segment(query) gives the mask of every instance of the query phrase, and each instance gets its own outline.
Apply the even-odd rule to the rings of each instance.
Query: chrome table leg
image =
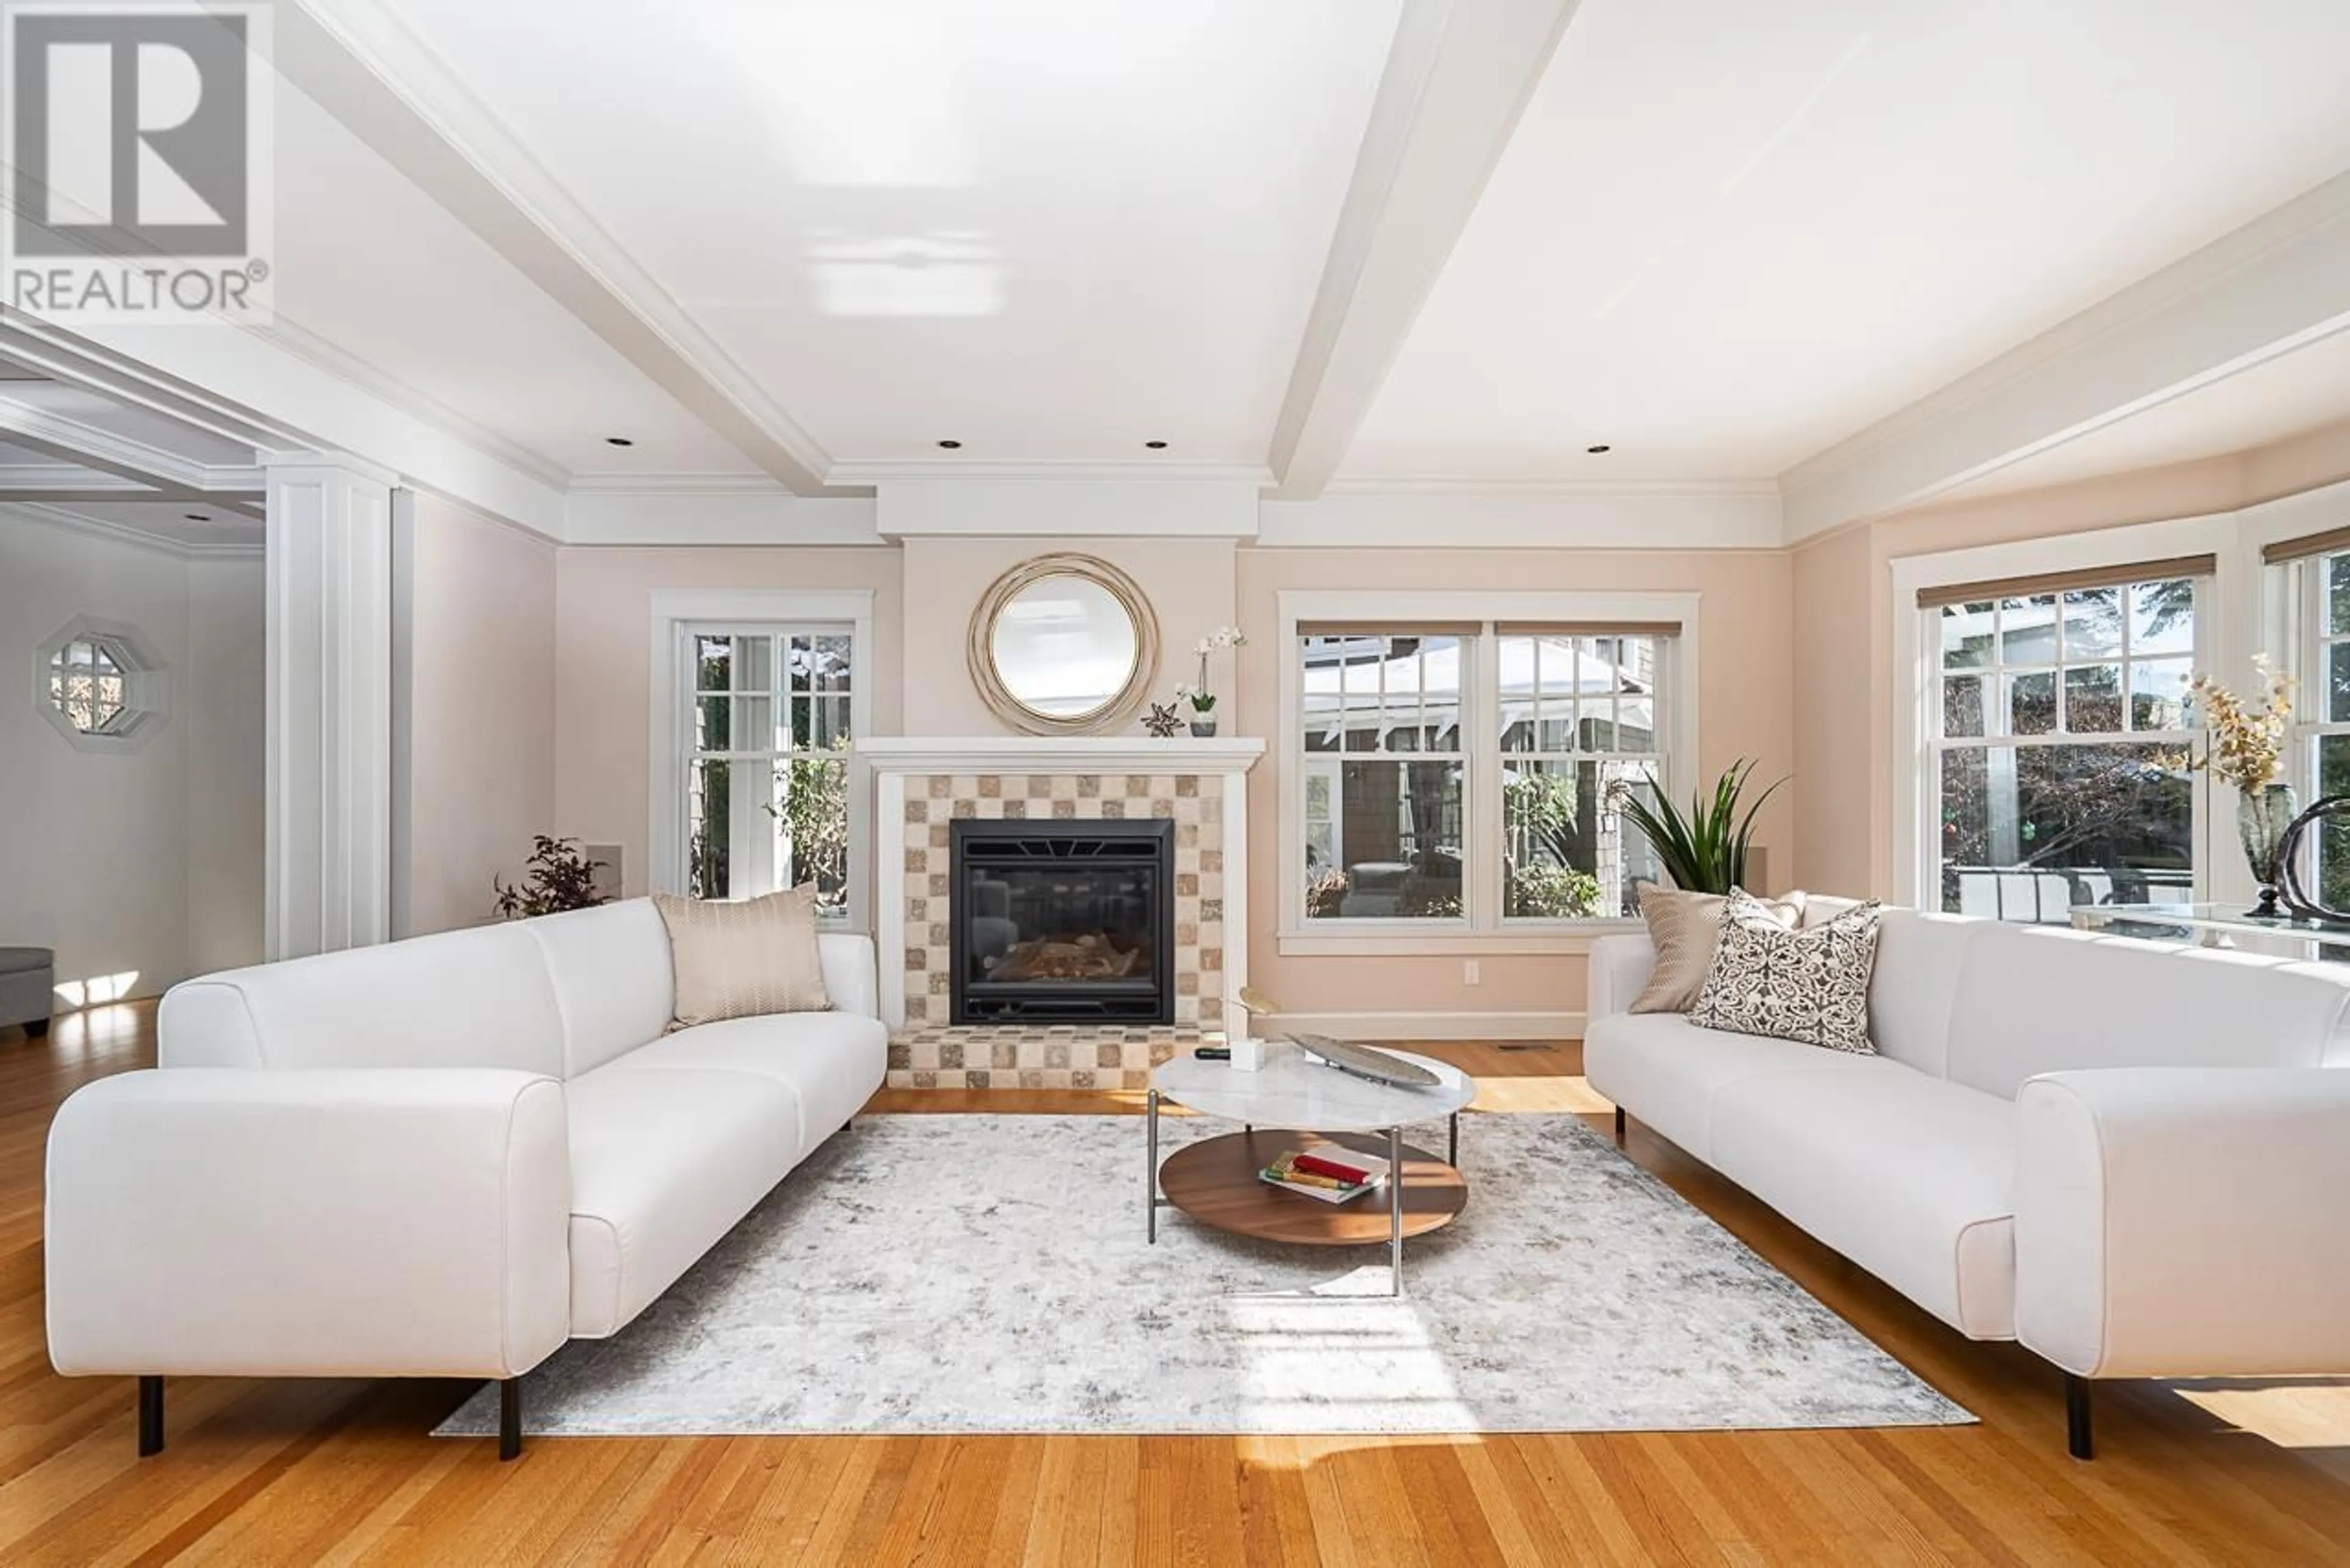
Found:
[[[1388,1158],[1389,1162],[1391,1294],[1399,1297],[1403,1293],[1402,1272],[1403,1207],[1404,1166],[1399,1126],[1388,1129]]]
[[[1147,1240],[1155,1245],[1157,1210],[1159,1206],[1158,1158],[1159,1092],[1154,1086],[1147,1092],[1146,1210],[1147,1216]]]

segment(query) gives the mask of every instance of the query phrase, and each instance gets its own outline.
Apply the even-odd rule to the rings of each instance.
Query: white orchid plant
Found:
[[[1193,649],[1199,659],[1199,679],[1197,686],[1178,685],[1176,695],[1189,703],[1195,712],[1203,716],[1212,713],[1217,699],[1209,689],[1209,659],[1215,652],[1244,646],[1247,640],[1244,633],[1236,626],[1223,626],[1200,639]]]

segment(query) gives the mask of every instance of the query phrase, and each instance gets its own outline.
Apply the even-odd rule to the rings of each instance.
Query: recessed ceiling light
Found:
[[[622,448],[632,447],[635,443],[631,438],[614,436],[608,436],[604,438],[607,444],[616,447]]]
[[[1153,440],[1145,441],[1146,448],[1156,451],[1167,449],[1169,443],[1162,440]]]
[[[942,449],[951,450],[960,449],[963,444],[960,440],[945,439],[938,441],[936,444]]]
[[[1592,444],[1586,448],[1586,453],[1595,455],[1607,453],[1612,450],[1610,445],[1607,443]]]
[[[189,521],[201,523],[212,521],[208,514],[193,513],[183,514],[184,518]]]

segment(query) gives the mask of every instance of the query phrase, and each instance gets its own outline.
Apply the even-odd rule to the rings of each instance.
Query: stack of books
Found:
[[[1310,1151],[1285,1151],[1260,1172],[1260,1179],[1267,1184],[1333,1205],[1346,1202],[1384,1184],[1390,1168],[1383,1158],[1336,1146],[1321,1146]]]

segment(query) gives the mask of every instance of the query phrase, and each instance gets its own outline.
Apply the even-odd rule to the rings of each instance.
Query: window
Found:
[[[2186,695],[2195,670],[2202,575],[2147,568],[2103,580],[2050,579],[1929,590],[1918,595],[1927,630],[1921,650],[1932,666],[1929,734],[1935,769],[1927,784],[1938,886],[1922,890],[1944,910],[2022,921],[2064,922],[2073,904],[2161,902],[2195,897],[2199,776],[2190,774]]]
[[[687,728],[682,821],[684,891],[705,899],[752,897],[814,881],[824,918],[845,921],[849,911],[851,823],[848,749],[855,732],[854,632],[849,625],[755,628],[688,626],[684,628]]]
[[[2299,622],[2306,628],[2301,641],[2294,732],[2296,766],[2285,776],[2300,789],[2302,803],[2350,792],[2350,551],[2303,558],[2293,562]],[[2336,816],[2318,826],[2314,871],[2318,897],[2329,909],[2350,909],[2350,825]]]
[[[83,750],[129,749],[157,728],[164,711],[164,686],[160,664],[135,628],[101,624],[84,618],[62,629],[39,649],[36,671],[45,716],[68,741]]]
[[[1685,715],[1673,686],[1686,623],[1657,615],[1657,598],[1694,616],[1682,596],[1633,596],[1650,615],[1610,623],[1559,616],[1405,620],[1364,612],[1359,619],[1319,619],[1308,608],[1353,609],[1367,595],[1284,594],[1290,666],[1284,706],[1284,858],[1294,869],[1284,890],[1284,935],[1294,940],[1457,935],[1535,936],[1565,924],[1633,916],[1638,884],[1659,874],[1644,841],[1626,828],[1619,804],[1626,792],[1653,792],[1669,774],[1669,734]],[[1539,612],[1574,606],[1573,595],[1429,596],[1447,610],[1504,602]]]

